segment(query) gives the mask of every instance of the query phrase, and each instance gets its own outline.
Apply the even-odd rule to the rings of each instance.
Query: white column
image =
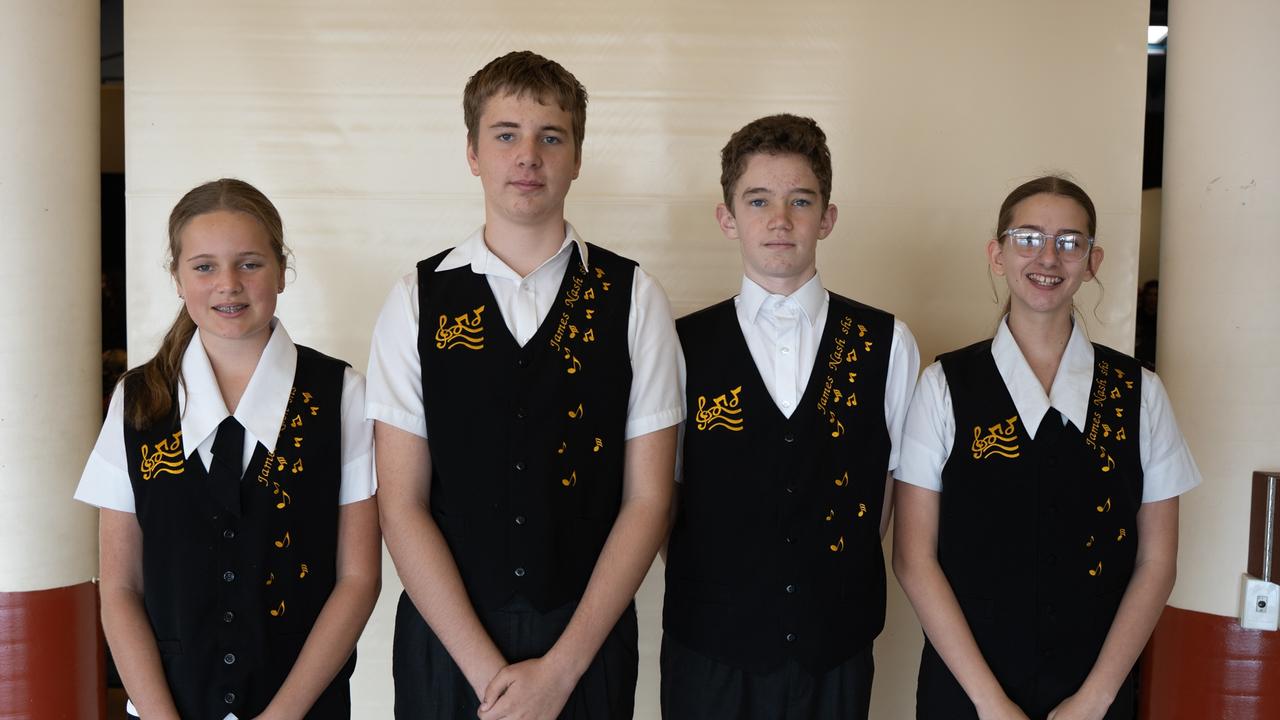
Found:
[[[1247,563],[1251,472],[1280,468],[1280,247],[1280,23],[1280,4],[1270,0],[1219,0],[1204,2],[1174,0],[1170,3],[1158,342],[1159,370],[1173,400],[1179,422],[1206,480],[1202,487],[1182,499],[1178,584],[1169,603],[1175,607],[1226,616],[1236,616],[1240,576]]]
[[[70,499],[100,422],[99,3],[88,0],[10,1],[0,4],[0,212],[0,488],[0,649],[4,678],[0,685],[0,714],[6,718],[97,717],[101,702],[100,657],[92,578],[96,573],[96,514]]]

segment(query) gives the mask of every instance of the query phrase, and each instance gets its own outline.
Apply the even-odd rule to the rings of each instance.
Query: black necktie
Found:
[[[1055,438],[1063,432],[1063,420],[1058,410],[1051,406],[1046,412],[1041,421],[1038,427],[1035,440],[1039,442],[1049,441]]]
[[[244,429],[234,417],[228,416],[219,426],[213,444],[209,477],[212,493],[221,505],[236,516],[240,516],[240,482],[242,474],[241,466],[244,442]]]

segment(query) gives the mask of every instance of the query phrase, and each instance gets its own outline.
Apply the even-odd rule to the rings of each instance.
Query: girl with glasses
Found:
[[[156,356],[124,375],[113,397],[103,429],[83,473],[75,498],[100,507],[101,623],[129,697],[128,713],[152,720],[181,717],[215,720],[262,718],[346,719],[350,716],[348,681],[355,664],[354,645],[376,601],[380,579],[380,542],[372,465],[371,424],[363,420],[364,379],[343,362],[293,343],[275,314],[277,295],[283,292],[287,254],[280,215],[264,194],[243,181],[223,179],[191,189],[174,207],[169,220],[169,267],[182,305]]]
[[[921,377],[907,419],[897,483],[894,568],[926,632],[917,693],[917,718],[1055,720],[1134,718],[1133,668],[1174,586],[1179,496],[1201,482],[1159,378],[1126,354],[1089,342],[1073,315],[1073,297],[1082,284],[1094,278],[1104,255],[1094,243],[1097,216],[1091,199],[1076,183],[1051,175],[1018,186],[1001,205],[996,235],[985,246],[991,271],[1008,283],[1009,306],[994,338],[942,355]]]

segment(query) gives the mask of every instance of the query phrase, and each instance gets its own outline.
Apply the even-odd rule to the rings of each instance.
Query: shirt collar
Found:
[[[791,300],[799,307],[806,320],[813,327],[820,317],[823,304],[827,298],[827,291],[823,288],[819,275],[815,273],[814,277],[787,297],[770,293],[744,274],[737,303],[741,313],[753,324],[757,322],[759,314],[769,303],[771,297],[778,301]]]
[[[482,225],[462,242],[450,251],[436,268],[437,272],[450,270],[469,265],[475,273],[483,275],[496,275],[519,281],[521,277],[490,250],[484,240],[485,226]],[[531,275],[567,251],[572,244],[577,246],[584,267],[590,269],[588,258],[588,247],[570,223],[565,221],[565,237],[559,250],[533,271]]]
[[[1073,322],[1072,332],[1047,396],[1008,328],[1006,316],[1001,322],[992,343],[991,351],[997,367],[1021,419],[1030,436],[1034,439],[1043,416],[1050,407],[1056,408],[1063,417],[1074,424],[1077,429],[1084,429],[1093,372],[1094,352],[1080,325]]]
[[[297,350],[281,321],[273,319],[273,331],[241,398],[234,416],[252,437],[263,444],[269,452],[274,452],[281,422],[287,407],[296,368]],[[218,426],[229,414],[197,328],[184,354],[182,364],[184,391],[179,393],[179,404],[184,453],[187,458],[211,435],[216,432]]]

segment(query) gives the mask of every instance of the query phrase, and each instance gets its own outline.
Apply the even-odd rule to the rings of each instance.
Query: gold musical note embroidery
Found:
[[[272,494],[281,497],[276,506],[277,509],[283,509],[291,503],[291,498],[288,492],[281,489],[278,483],[273,483],[274,489]]]
[[[981,427],[975,426],[973,430],[974,439],[971,445],[971,452],[974,459],[984,460],[992,456],[998,456],[1006,458],[1018,458],[1020,453],[1016,428],[1017,415],[1008,418],[1002,425],[998,423],[987,428],[988,435],[983,436]]]
[[[287,465],[287,460],[284,456],[280,455],[276,455],[275,457],[277,465],[276,470],[279,471],[283,471]]]
[[[581,361],[566,350],[563,359],[570,361],[570,365],[566,369],[566,374],[575,374],[582,369],[582,365]]]
[[[857,356],[856,349],[851,349],[845,354],[845,362],[848,363],[857,362]]]
[[[272,571],[265,583],[265,585],[269,586],[273,584],[275,579],[274,573]]]
[[[303,403],[306,404],[310,404],[311,400],[313,396],[311,393],[305,391],[302,393]]]
[[[1100,513],[1110,512],[1112,506],[1110,497],[1108,497],[1103,505],[1096,506],[1096,511]]]
[[[1116,466],[1114,459],[1104,449],[1099,456],[1101,458],[1105,458],[1105,464],[1100,468],[1101,472],[1108,473]]]
[[[825,517],[825,521],[829,522],[833,520],[835,513],[834,509],[829,509],[829,510]]]
[[[695,417],[697,430],[703,431],[720,428],[735,432],[742,430],[744,419],[740,417],[742,412],[740,396],[742,387],[738,386],[732,389],[728,393],[719,395],[713,398],[709,407],[706,396],[698,395],[698,410]]]
[[[289,531],[286,531],[282,538],[274,541],[275,548],[281,548],[281,549],[289,547],[291,543],[291,537]]]
[[[310,406],[309,408],[311,416],[316,416],[318,413],[318,406]]]
[[[1124,383],[1126,387],[1126,389],[1133,389],[1133,381],[1129,380],[1128,381],[1124,381]]]
[[[1111,429],[1109,425],[1105,423],[1101,424],[1104,438],[1109,437],[1111,433]]]
[[[1122,395],[1118,387],[1113,387],[1109,395],[1111,399],[1120,399]]]
[[[1125,428],[1121,427],[1116,431],[1115,438],[1118,441],[1122,441],[1126,439],[1126,435]]]
[[[291,420],[289,424],[291,428],[296,428],[301,427],[303,423],[300,415],[295,415]]]
[[[184,461],[181,443],[181,431],[179,430],[170,437],[156,443],[153,451],[146,443],[141,446],[141,458],[140,469],[144,482],[162,474],[181,475],[184,471]]]
[[[285,603],[282,599],[279,604],[277,608],[269,610],[272,617],[279,617],[284,615],[286,608]]]
[[[1116,407],[1115,410],[1115,414],[1117,418],[1122,418],[1123,416],[1123,411],[1124,409],[1120,407]]]
[[[595,274],[598,279],[603,278],[605,274],[601,268],[597,267],[594,270]]]
[[[305,578],[309,571],[309,566],[305,563],[300,563],[299,579]]]
[[[1125,538],[1127,534],[1126,529],[1120,528],[1117,535],[1116,540],[1117,542],[1121,541]]]
[[[595,436],[594,440],[594,444],[592,452],[599,452],[603,445],[603,442],[601,438]]]
[[[867,331],[866,326],[862,324],[857,324],[858,333],[858,337],[864,337]]]
[[[1089,575],[1095,577],[1100,575],[1103,567],[1103,562],[1099,561],[1096,567],[1089,570]]]
[[[1086,549],[1092,547],[1095,541],[1095,536],[1091,535],[1085,545]]]
[[[583,404],[579,403],[576,409],[572,409],[568,411],[568,417],[574,419],[579,419],[583,417],[584,411]]]
[[[564,454],[564,453],[567,448],[567,443],[563,441],[562,442],[557,450],[557,454],[560,455]]]
[[[471,350],[481,350],[484,346],[482,316],[485,306],[481,305],[473,310],[471,314],[465,313],[454,318],[454,323],[448,326],[448,317],[444,313],[439,316],[438,328],[434,337],[438,349],[452,349],[459,347]]]
[[[867,509],[865,503],[859,503],[859,510],[857,514],[858,517],[862,517],[866,515]]]
[[[583,299],[588,300],[593,300],[596,296],[593,288],[588,288],[582,295]]]
[[[839,437],[845,433],[845,429],[841,421],[836,416],[834,412],[829,412],[829,424],[834,424],[835,428],[831,432],[831,438]]]
[[[610,290],[611,284],[612,283],[606,282],[602,282],[601,284],[603,291],[607,292]]]
[[[568,487],[576,486],[577,480],[576,471],[571,471],[570,475],[566,478],[562,478],[561,482],[563,486]]]
[[[1114,372],[1117,379],[1122,379],[1125,377],[1125,373],[1120,369],[1116,368]]]
[[[848,395],[846,402],[846,406],[853,407],[858,405],[856,393],[850,392]]]
[[[869,352],[871,351],[873,343],[872,341],[864,341],[864,351]]]
[[[833,552],[842,552],[845,547],[845,540],[841,534],[836,544],[831,544],[828,548]]]
[[[586,319],[592,319],[594,315],[594,310],[589,308],[585,310],[585,315]]]
[[[571,324],[568,326],[569,332],[569,338],[572,339],[578,335],[579,331],[576,325]]]
[[[302,443],[303,438],[295,436],[293,439],[293,446],[296,448],[300,448]]]
[[[838,487],[846,487],[849,482],[849,478],[847,470],[842,476],[835,479],[834,484]]]
[[[303,471],[303,464],[301,458],[295,460],[291,468],[291,474],[297,474]]]
[[[857,373],[853,372],[848,372],[848,382],[853,385],[856,381]]]
[[[594,329],[588,328],[584,334],[582,339],[584,343],[590,343],[595,341]]]

